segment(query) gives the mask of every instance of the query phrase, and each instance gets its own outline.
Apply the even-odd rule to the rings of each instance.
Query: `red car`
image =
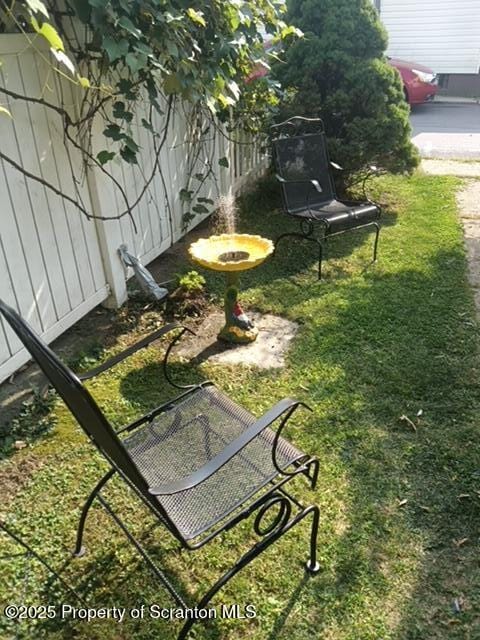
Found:
[[[438,89],[438,82],[436,74],[429,68],[422,65],[393,58],[388,58],[390,65],[398,70],[403,82],[406,101],[411,105],[421,104],[434,99]]]

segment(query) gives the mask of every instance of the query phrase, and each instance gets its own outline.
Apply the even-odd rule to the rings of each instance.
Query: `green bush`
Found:
[[[418,165],[418,155],[410,140],[409,108],[405,101],[400,76],[388,63],[384,55],[387,44],[387,35],[370,0],[288,0],[288,19],[305,32],[304,38],[293,44],[286,55],[286,63],[276,65],[274,72],[285,90],[284,100],[279,117],[283,119],[292,115],[323,118],[325,126],[331,159],[345,167],[345,183],[351,182],[353,174],[371,163],[396,173],[411,171]]]

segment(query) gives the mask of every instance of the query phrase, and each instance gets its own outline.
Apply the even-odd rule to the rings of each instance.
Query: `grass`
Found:
[[[356,234],[332,242],[323,283],[316,282],[313,246],[285,243],[277,258],[242,278],[244,306],[280,314],[301,324],[284,370],[274,372],[203,365],[197,371],[180,362],[175,366],[182,377],[208,377],[258,415],[284,395],[299,397],[314,407],[314,414],[299,414],[290,436],[299,447],[320,457],[320,483],[315,495],[299,485],[299,492],[306,502],[316,500],[323,511],[319,547],[322,573],[307,580],[301,567],[307,552],[307,525],[296,528],[242,572],[216,598],[215,603],[256,604],[255,620],[218,620],[206,627],[197,626],[196,639],[393,640],[480,639],[480,567],[478,556],[480,513],[479,381],[478,334],[472,294],[466,279],[466,260],[454,197],[458,179],[420,176],[382,178],[375,186],[377,196],[386,206],[378,264],[369,267],[372,236]],[[105,467],[62,404],[55,407],[56,430],[4,462],[4,475],[13,477],[29,462],[30,478],[1,508],[4,520],[50,559],[88,600],[90,606],[174,606],[166,592],[156,585],[120,533],[99,508],[92,510],[85,539],[90,551],[81,561],[70,559],[81,502]],[[195,554],[179,552],[172,539],[161,531],[124,486],[113,483],[105,494],[131,527],[143,537],[152,555],[166,566],[184,595],[197,596],[237,557],[253,535],[247,522]],[[142,352],[89,386],[114,422],[121,424],[166,394],[160,381],[160,353],[155,348]],[[175,638],[179,623],[147,619],[82,623],[58,619],[13,625],[0,617],[0,637],[100,640]],[[0,554],[0,601],[39,604],[75,603],[39,565],[18,554],[19,549],[4,537]],[[276,210],[277,201],[267,187],[244,202],[242,229],[272,237],[289,224]],[[205,272],[209,289],[221,295],[222,280]]]

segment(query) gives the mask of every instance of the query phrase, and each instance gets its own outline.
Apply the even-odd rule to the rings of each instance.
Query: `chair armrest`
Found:
[[[299,405],[311,410],[304,402],[294,400],[289,398],[285,398],[279,402],[253,424],[249,427],[237,438],[229,444],[217,455],[199,469],[191,474],[181,479],[154,487],[149,488],[149,493],[155,496],[166,495],[170,495],[193,488],[214,474],[263,431],[284,414],[287,412],[286,420]]]
[[[280,175],[276,174],[276,178],[280,183],[285,184],[308,184],[312,185],[320,194],[324,191],[318,181],[314,179],[296,180],[287,180],[281,177]]]
[[[132,345],[109,359],[100,365],[77,376],[82,381],[88,380],[106,371],[141,349],[146,347],[166,334],[178,328],[182,329],[182,331],[178,338],[187,331],[193,334],[191,330],[177,323],[171,323],[161,328]]]

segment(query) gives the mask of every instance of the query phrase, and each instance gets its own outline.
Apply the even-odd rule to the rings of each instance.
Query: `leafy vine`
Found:
[[[0,14],[13,30],[23,34],[31,47],[40,39],[48,42],[53,59],[52,67],[63,79],[75,84],[80,96],[76,117],[62,101],[50,102],[42,96],[22,95],[0,85],[0,97],[40,104],[61,120],[65,145],[81,151],[85,170],[99,170],[112,181],[123,201],[122,210],[106,219],[118,219],[129,215],[135,226],[134,213],[157,173],[166,187],[167,181],[162,171],[161,153],[165,146],[175,113],[183,111],[188,121],[188,180],[178,195],[184,206],[184,222],[187,226],[195,215],[208,213],[214,201],[201,196],[201,188],[207,180],[216,181],[216,169],[213,165],[216,135],[231,136],[240,127],[251,132],[259,132],[268,110],[276,103],[276,88],[271,80],[245,81],[259,64],[267,65],[264,43],[265,33],[277,43],[284,43],[302,34],[282,20],[285,4],[281,0],[109,0],[0,0]],[[140,145],[134,124],[138,124],[148,136],[153,154],[153,166],[132,202],[124,187],[114,174],[112,161],[138,165]],[[25,171],[21,165],[0,150],[1,159],[71,203],[89,219],[97,217],[82,201],[80,193],[67,194],[44,178]],[[9,116],[8,105],[0,104],[0,113]],[[104,147],[98,150],[99,132],[103,133]],[[228,168],[228,158],[219,158],[219,164]],[[167,196],[167,207],[171,223],[171,206]],[[80,183],[76,175],[73,184]]]

